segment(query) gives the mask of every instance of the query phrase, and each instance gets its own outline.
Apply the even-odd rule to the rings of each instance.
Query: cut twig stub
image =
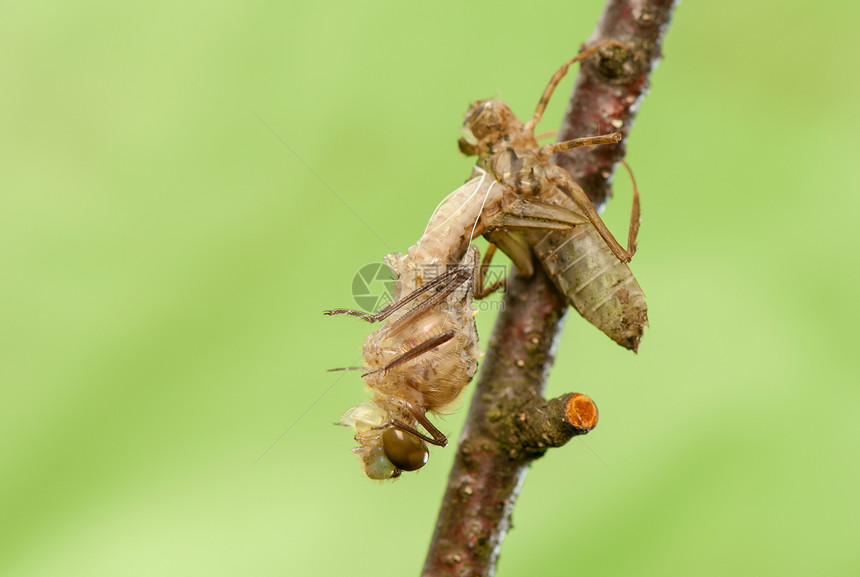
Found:
[[[590,431],[597,425],[599,413],[596,405],[592,399],[585,394],[576,393],[571,396],[566,405],[565,410],[566,421],[575,429],[583,433]]]
[[[513,437],[500,439],[510,458],[524,458],[528,460],[540,457],[550,448],[563,446],[574,437],[588,433],[596,426],[598,419],[598,411],[594,402],[589,396],[578,393],[569,393],[549,400],[533,402],[517,413],[515,417],[508,420]]]

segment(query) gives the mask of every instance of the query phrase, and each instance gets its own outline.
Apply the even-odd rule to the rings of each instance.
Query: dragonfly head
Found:
[[[506,138],[511,132],[521,124],[508,105],[499,100],[493,99],[476,101],[466,113],[463,126],[464,137],[460,139],[460,150],[468,155],[480,154]]]
[[[429,458],[429,451],[425,442],[412,434],[387,425],[391,418],[387,411],[375,403],[366,402],[347,411],[341,419],[340,424],[351,427],[356,431],[355,439],[360,445],[352,450],[359,457],[363,470],[368,477],[375,480],[385,480],[399,477],[403,471],[414,471],[424,466]]]

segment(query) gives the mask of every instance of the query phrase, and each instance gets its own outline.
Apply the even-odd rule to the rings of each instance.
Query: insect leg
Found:
[[[569,230],[576,226],[591,223],[588,218],[565,208],[550,204],[536,202],[518,198],[503,209],[505,211],[486,228],[485,237],[510,257],[522,275],[528,277],[533,276],[534,268],[530,247],[509,231],[517,230],[523,231],[534,230]],[[482,298],[480,289],[476,288],[476,298]]]
[[[631,257],[635,254],[636,248],[636,243],[641,222],[639,195],[637,184],[631,168],[624,160],[620,161],[628,172],[632,182],[633,192],[633,204],[631,212],[631,216],[628,233],[628,246],[627,251]]]
[[[529,278],[534,274],[534,267],[531,248],[517,235],[501,230],[492,230],[485,233],[485,238],[492,244],[496,246],[510,258],[522,276]]]
[[[489,266],[493,255],[496,249],[496,245],[490,244],[486,251],[482,260],[475,273],[475,286],[473,292],[474,299],[482,299],[488,296],[497,290],[506,286],[506,278],[502,278],[488,287],[484,286],[486,270]]]
[[[542,140],[549,138],[553,138],[557,135],[557,131],[555,130],[549,130],[535,135],[535,140],[539,141]]]
[[[507,202],[502,206],[502,215],[489,224],[492,226],[503,227],[536,228],[536,223],[548,226],[537,226],[537,228],[557,228],[566,229],[578,225],[590,223],[587,217],[560,206],[553,204],[517,198],[515,200]]]
[[[409,361],[453,339],[455,335],[455,331],[449,330],[437,336],[420,343],[408,351],[395,358],[383,367],[364,373],[361,377],[365,377],[372,374],[380,372],[385,372],[399,365]]]
[[[633,206],[628,237],[628,250],[623,248],[606,226],[581,187],[568,177],[564,179],[563,183],[556,181],[557,185],[570,196],[583,210],[590,221],[616,257],[623,263],[630,263],[635,252],[635,242],[639,227],[638,223],[640,213],[638,192],[634,186]],[[632,239],[629,233],[633,234]]]
[[[503,212],[489,223],[485,230],[491,233],[495,231],[524,230],[569,230],[578,225],[590,224],[591,219],[587,217],[560,206],[518,198],[503,207]]]
[[[395,303],[392,303],[385,307],[375,314],[371,314],[361,311],[349,309],[335,309],[323,311],[323,314],[330,316],[334,315],[343,314],[354,316],[371,323],[383,320],[407,304],[413,301],[420,296],[425,293],[447,283],[453,279],[459,278],[462,274],[458,267],[446,272],[436,277],[423,286],[405,296]]]
[[[525,125],[525,129],[533,132],[535,127],[540,121],[547,105],[554,91],[558,84],[564,77],[567,73],[569,68],[572,64],[585,58],[597,52],[600,47],[607,46],[615,46],[625,48],[624,45],[616,41],[606,41],[598,44],[588,49],[581,52],[567,62],[558,70],[554,74],[551,78],[540,99],[532,118]]]
[[[610,134],[586,137],[555,143],[543,145],[538,151],[538,156],[547,160],[556,152],[564,151],[583,146],[590,146],[604,144],[612,144],[622,141],[623,135],[619,132],[615,132]]]
[[[398,420],[394,420],[390,421],[390,425],[397,428],[414,435],[423,440],[432,444],[443,447],[447,447],[447,437],[437,428],[432,423],[426,415],[425,411],[404,400],[390,398],[389,400],[405,407],[408,412],[429,432],[432,437],[425,435],[414,428]]]
[[[461,265],[434,279],[430,283],[434,283],[441,278],[443,282],[437,283],[436,286],[444,284],[442,289],[426,300],[416,306],[391,324],[388,328],[389,336],[396,335],[411,323],[445,300],[453,293],[464,283],[468,281],[472,276],[472,271],[470,267]],[[410,293],[409,297],[413,297]]]
[[[416,419],[431,433],[432,437],[427,436],[416,429],[398,420],[392,420],[390,423],[391,426],[409,433],[431,444],[442,447],[446,447],[448,443],[446,436],[440,431],[422,414],[421,415],[415,414]]]

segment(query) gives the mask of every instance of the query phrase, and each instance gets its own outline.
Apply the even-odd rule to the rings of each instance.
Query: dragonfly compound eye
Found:
[[[400,475],[400,471],[391,462],[387,457],[382,447],[376,447],[368,451],[359,449],[358,453],[362,456],[365,474],[370,478],[376,480],[385,480],[395,478]]]
[[[383,432],[382,436],[383,448],[386,456],[394,466],[405,471],[417,470],[425,465],[429,457],[429,452],[424,441],[407,432],[391,427]]]

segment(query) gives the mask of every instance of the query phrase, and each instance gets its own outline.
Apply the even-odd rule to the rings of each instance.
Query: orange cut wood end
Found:
[[[579,430],[586,431],[590,431],[597,425],[598,419],[598,410],[593,400],[586,395],[577,393],[571,396],[567,403],[565,411],[567,421],[574,427]]]

